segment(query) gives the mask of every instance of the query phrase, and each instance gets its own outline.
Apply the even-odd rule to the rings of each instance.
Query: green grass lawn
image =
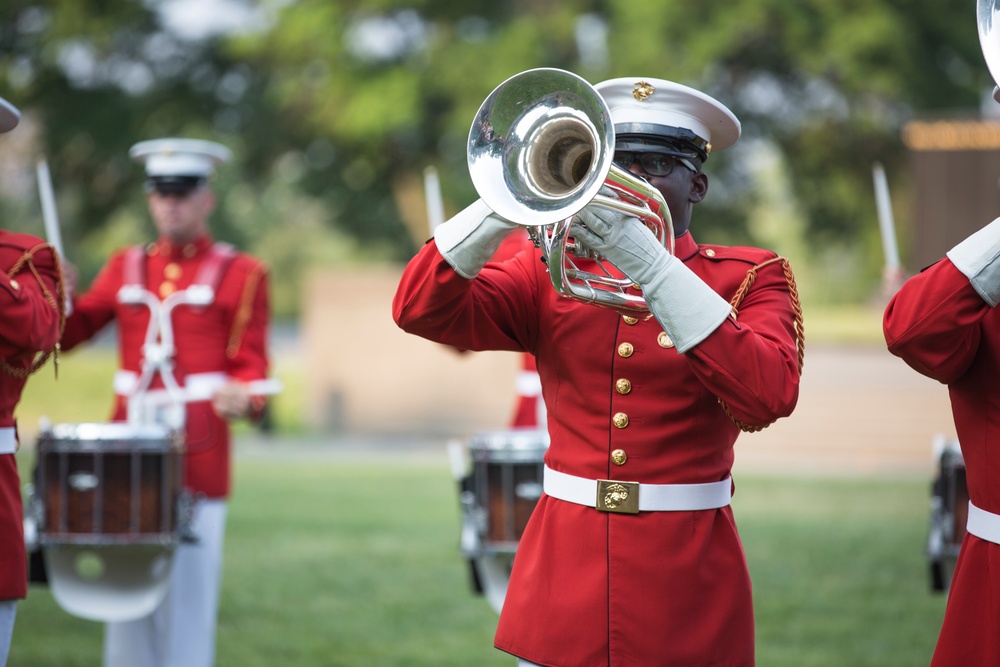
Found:
[[[238,460],[236,492],[230,506],[218,643],[219,667],[448,666],[511,666],[514,660],[491,647],[496,615],[483,598],[473,595],[457,545],[459,520],[455,487],[443,458],[415,457],[355,460],[318,454],[312,457],[255,457]],[[759,666],[906,667],[928,663],[943,613],[944,597],[930,592],[923,549],[927,519],[927,483],[911,479],[789,479],[778,477],[742,477],[734,503],[755,586]],[[63,667],[99,665],[101,625],[69,616],[55,604],[46,588],[34,585],[27,600],[20,602],[10,667]]]
[[[472,593],[465,564],[458,552],[458,501],[445,456],[348,457],[309,450],[295,439],[306,430],[295,406],[302,404],[302,370],[280,359],[274,367],[286,390],[274,400],[275,451],[269,455],[237,457],[235,494],[230,504],[218,638],[218,667],[512,667],[515,660],[491,647],[497,617],[484,599]],[[906,478],[795,478],[741,475],[734,504],[754,583],[758,664],[762,667],[908,667],[928,664],[943,615],[945,597],[930,592],[925,550],[929,480]],[[43,415],[55,422],[106,421],[110,405],[113,350],[99,348],[66,356],[57,381],[49,364],[31,379],[18,414],[27,443]],[[45,587],[34,586],[19,606],[9,667],[95,667],[100,664],[102,633],[100,624],[72,617],[58,607]],[[805,312],[807,342],[877,344],[877,314],[863,309]],[[33,463],[29,445],[18,456],[25,473]],[[280,455],[282,443],[291,445],[294,455]]]

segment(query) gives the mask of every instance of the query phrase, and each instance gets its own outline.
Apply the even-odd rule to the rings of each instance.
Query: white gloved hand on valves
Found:
[[[946,255],[952,262],[970,281],[973,287],[992,308],[1000,302],[1000,217],[973,234],[950,250]]]
[[[626,213],[600,206],[592,205],[584,208],[576,217],[582,225],[574,225],[573,234],[578,242],[597,252],[621,270],[629,279],[642,286],[644,298],[650,311],[674,342],[678,353],[686,352],[706,338],[728,318],[732,310],[730,305],[680,260],[669,253],[642,221]]]
[[[434,229],[434,239],[439,251],[447,262],[464,278],[473,279],[494,254],[506,236],[519,226],[495,213],[480,199]]]

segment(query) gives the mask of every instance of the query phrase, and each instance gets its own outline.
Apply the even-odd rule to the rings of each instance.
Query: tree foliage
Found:
[[[215,224],[218,235],[248,246],[296,275],[306,263],[324,261],[325,247],[341,262],[357,256],[405,260],[427,233],[420,177],[428,165],[440,170],[448,213],[465,206],[476,196],[466,170],[465,145],[472,117],[491,89],[510,76],[535,66],[569,69],[594,82],[617,76],[656,76],[699,87],[729,105],[743,121],[744,139],[734,149],[711,157],[712,193],[695,220],[713,220],[698,235],[722,241],[756,242],[748,211],[761,205],[752,151],[763,142],[776,147],[783,160],[806,237],[816,246],[836,246],[847,253],[870,241],[875,222],[870,165],[880,160],[902,193],[906,192],[905,151],[899,139],[902,124],[917,116],[975,113],[992,84],[977,41],[974,0],[817,0],[663,1],[639,4],[631,0],[294,0],[201,2],[219,8],[196,35],[179,27],[178,17],[200,5],[186,0],[7,0],[0,9],[0,92],[39,124],[39,150],[51,161],[70,238],[83,242],[119,226],[118,238],[144,237],[140,172],[125,157],[132,142],[157,136],[184,135],[214,138],[233,147],[237,162],[219,177],[225,196]]]

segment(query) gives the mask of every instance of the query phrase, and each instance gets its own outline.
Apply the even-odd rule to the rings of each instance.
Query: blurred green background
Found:
[[[149,238],[151,230],[144,207],[141,170],[126,158],[135,141],[170,135],[200,136],[229,144],[236,159],[218,175],[222,203],[212,224],[216,234],[264,258],[273,267],[275,316],[293,319],[300,313],[301,279],[313,267],[402,263],[428,235],[422,173],[430,166],[439,171],[446,215],[462,209],[476,197],[466,169],[465,143],[474,112],[493,88],[517,72],[536,67],[568,68],[592,82],[619,76],[657,76],[701,88],[730,106],[743,121],[743,140],[708,161],[712,192],[696,213],[693,228],[701,242],[764,245],[791,259],[805,304],[863,304],[878,292],[883,263],[872,183],[872,164],[879,161],[888,174],[904,264],[910,247],[913,184],[900,131],[910,119],[980,116],[993,86],[977,40],[974,0],[869,0],[853,2],[762,0],[719,1],[525,0],[6,0],[0,7],[0,93],[25,111],[24,124],[0,141],[0,214],[6,226],[43,233],[33,168],[40,157],[50,162],[68,258],[77,265],[86,285],[112,248]]]

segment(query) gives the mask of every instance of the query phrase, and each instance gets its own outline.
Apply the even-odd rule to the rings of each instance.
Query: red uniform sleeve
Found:
[[[124,252],[119,252],[111,257],[95,278],[87,292],[74,298],[71,312],[67,319],[66,326],[61,345],[63,350],[70,350],[93,337],[116,316],[117,295],[122,283]]]
[[[889,351],[920,373],[948,385],[966,373],[975,359],[981,339],[980,322],[992,309],[974,289],[966,276],[959,271],[949,259],[943,259],[907,281],[888,304],[883,319],[883,330]]]
[[[796,312],[798,305],[793,298],[795,287],[786,263],[776,260],[761,267],[745,297],[737,306],[737,317],[728,319],[706,339],[684,354],[692,370],[712,393],[719,398],[736,423],[746,430],[756,430],[792,413],[798,399],[800,370],[801,332],[796,332]],[[732,298],[731,294],[723,294],[723,298]]]
[[[534,293],[530,272],[523,269],[524,255],[499,263],[488,263],[474,281],[460,276],[442,257],[433,241],[425,244],[407,266],[393,301],[393,316],[398,326],[407,332],[439,343],[474,351],[490,350],[533,351],[528,328],[535,319],[528,309]]]
[[[253,262],[251,267],[245,272],[242,282],[240,298],[234,317],[226,352],[230,365],[228,373],[233,377],[248,381],[267,378],[268,368],[267,341],[269,318],[269,287],[267,270],[261,263]]]
[[[18,354],[32,354],[36,352],[51,350],[59,340],[61,332],[63,308],[61,303],[64,298],[62,289],[61,274],[56,254],[48,244],[36,239],[38,244],[27,246],[4,244],[3,255],[9,255],[8,270],[0,273],[0,311],[3,315],[0,331],[0,354],[5,357]]]
[[[226,354],[229,365],[227,374],[234,378],[248,382],[267,378],[269,367],[267,344],[270,315],[268,274],[263,264],[244,256],[248,260],[246,268],[241,269],[242,277],[239,300],[233,318]],[[256,395],[251,397],[251,413],[248,417],[252,420],[258,420],[263,416],[267,401],[267,396]]]

